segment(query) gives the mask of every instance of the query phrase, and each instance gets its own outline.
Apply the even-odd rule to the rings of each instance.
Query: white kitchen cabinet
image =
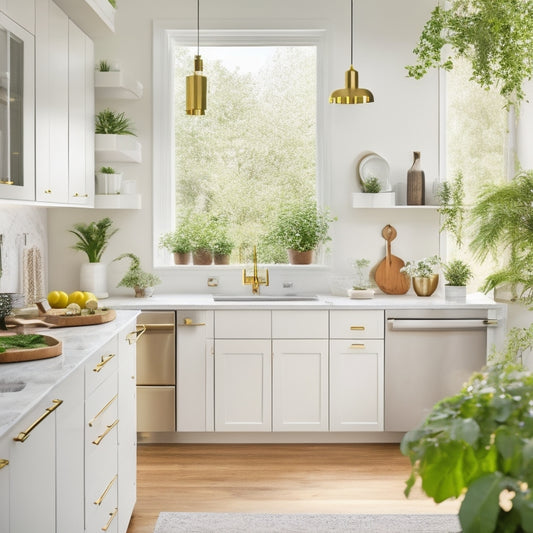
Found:
[[[214,355],[213,332],[213,311],[189,310],[179,310],[176,317],[177,330],[176,335],[176,431],[197,431],[201,432],[214,430]]]
[[[0,531],[5,532],[10,532],[10,511],[10,470],[10,441],[8,435],[3,438],[0,438]]]
[[[67,15],[51,0],[36,0],[36,69],[36,198],[38,202],[68,203],[69,156],[68,152],[69,134],[69,23]]]
[[[36,17],[35,6],[35,0],[0,0],[0,11],[2,11],[14,21],[33,35],[35,32]]]
[[[215,431],[271,431],[271,341],[267,339],[217,339],[215,341]]]
[[[330,310],[330,338],[337,339],[384,339],[384,312],[381,310]]]
[[[272,413],[273,431],[328,431],[328,343],[327,339],[273,339]]]
[[[79,205],[90,206],[94,204],[95,185],[94,172],[94,48],[92,40],[69,19],[69,30],[68,34],[69,46],[69,177],[69,203]]]

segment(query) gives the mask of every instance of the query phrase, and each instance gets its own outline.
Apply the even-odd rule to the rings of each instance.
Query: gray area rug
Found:
[[[382,515],[372,514],[266,514],[244,513],[197,513],[161,512],[158,518],[154,533],[203,533],[207,532],[244,533],[264,533],[268,532],[291,533],[328,533],[332,532],[343,533],[459,533],[461,529],[457,515],[447,514],[423,514],[419,515],[387,514]]]

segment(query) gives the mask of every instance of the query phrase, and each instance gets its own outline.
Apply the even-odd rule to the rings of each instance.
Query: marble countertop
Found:
[[[57,357],[25,362],[0,364],[0,384],[7,383],[21,382],[26,383],[25,387],[17,392],[0,392],[0,439],[22,417],[43,399],[48,393],[88,359],[96,350],[107,342],[123,328],[126,323],[137,315],[138,311],[131,310],[117,311],[116,319],[106,324],[63,328],[28,328],[26,332],[46,334],[62,341],[63,345],[63,353]]]

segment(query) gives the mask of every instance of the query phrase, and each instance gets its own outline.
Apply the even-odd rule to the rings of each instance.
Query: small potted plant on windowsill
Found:
[[[444,276],[447,282],[444,287],[446,300],[455,303],[466,303],[466,285],[472,278],[473,274],[470,266],[463,261],[458,259],[442,265]]]
[[[206,213],[193,213],[189,218],[191,244],[192,252],[193,264],[198,265],[210,265],[213,261],[213,245],[216,232],[215,219]]]
[[[435,255],[430,257],[421,259],[416,261],[408,261],[405,266],[400,269],[400,272],[404,272],[412,278],[413,288],[417,296],[431,296],[437,288],[439,280],[439,276],[436,270],[440,264],[439,256]]]
[[[371,288],[369,273],[370,259],[362,258],[355,261],[353,265],[356,272],[356,278],[352,288],[348,290],[348,296],[353,299],[370,299],[374,297],[374,289]]]
[[[117,285],[117,287],[124,286],[124,287],[133,288],[135,292],[135,297],[147,297],[152,296],[155,285],[161,284],[160,278],[156,275],[144,271],[140,266],[140,261],[139,257],[132,253],[124,253],[113,260],[118,261],[124,258],[129,258],[131,262],[129,269]]]
[[[120,194],[122,178],[123,174],[118,172],[113,168],[109,166],[102,166],[96,173],[96,194]]]
[[[186,219],[182,219],[173,231],[163,234],[160,239],[159,244],[159,248],[165,248],[173,254],[174,264],[179,265],[188,265],[191,261],[191,256],[192,246],[189,223]]]

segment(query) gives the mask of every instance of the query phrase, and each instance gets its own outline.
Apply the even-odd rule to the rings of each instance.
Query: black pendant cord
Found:
[[[354,44],[353,31],[353,24],[354,26],[353,18],[354,0],[351,0],[351,45],[350,49],[351,53],[351,61],[350,63],[353,67],[353,48]]]

